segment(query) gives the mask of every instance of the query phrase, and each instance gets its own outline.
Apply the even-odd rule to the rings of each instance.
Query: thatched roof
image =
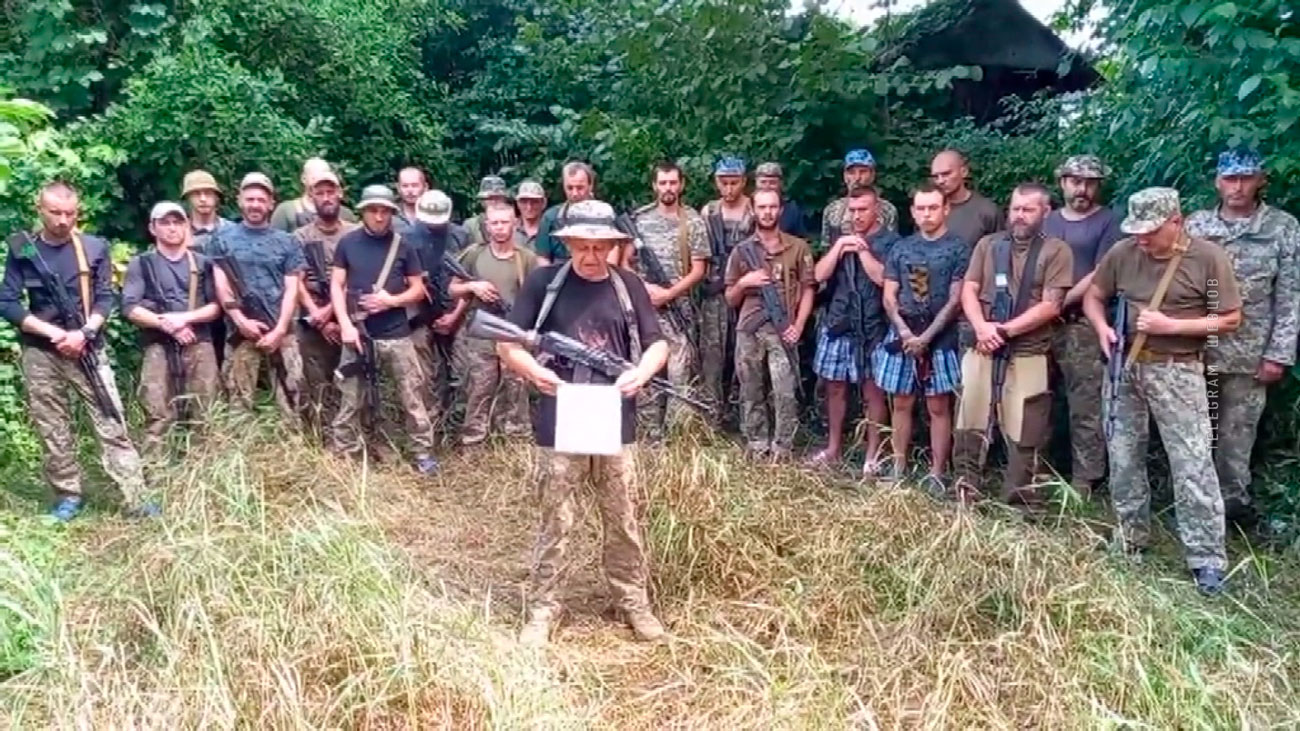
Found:
[[[1068,62],[1067,73],[1054,84],[1060,91],[1073,91],[1092,85],[1100,77],[1087,61],[1069,48],[1060,38],[1014,0],[934,0],[912,16],[882,61],[890,62],[903,55],[917,68],[931,70],[961,65],[974,65],[1026,72],[1043,72],[1057,75],[1063,61]]]

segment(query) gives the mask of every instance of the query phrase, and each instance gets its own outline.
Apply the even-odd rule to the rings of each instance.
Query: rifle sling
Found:
[[[389,245],[383,265],[373,287],[373,292],[379,292],[384,286],[391,272],[401,241],[401,235],[394,230],[392,239]]]
[[[1028,309],[1031,298],[1034,279],[1036,275],[1038,261],[1045,239],[1040,235],[1035,238],[1030,247],[1013,302],[1009,320],[1016,318]],[[997,240],[994,250],[995,279],[1004,278],[1009,284],[1012,267],[1012,242],[1008,235]]]
[[[74,230],[71,237],[72,244],[78,269],[78,281],[82,307],[83,323],[88,322],[91,312],[91,274],[82,240],[78,232]]]
[[[1165,269],[1149,304],[1146,309],[1159,310],[1174,275],[1180,264],[1187,247],[1188,242],[1184,239],[1177,247]],[[1131,348],[1125,360],[1125,369],[1131,367],[1145,345],[1147,338],[1147,332],[1138,332],[1135,337]],[[1122,325],[1127,328],[1127,322]]]

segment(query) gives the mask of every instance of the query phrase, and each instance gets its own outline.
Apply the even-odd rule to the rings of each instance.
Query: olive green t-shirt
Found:
[[[1224,249],[1203,239],[1192,237],[1158,311],[1175,319],[1193,319],[1206,317],[1211,313],[1221,314],[1241,309],[1242,303],[1232,265]],[[1139,313],[1148,306],[1170,260],[1155,258],[1139,248],[1135,239],[1131,237],[1119,241],[1098,264],[1093,283],[1107,300],[1120,291],[1130,301],[1127,335],[1130,339],[1137,334],[1136,324]],[[1169,355],[1198,353],[1205,347],[1206,338],[1183,336],[1148,335],[1145,349],[1151,352]]]
[[[1045,237],[1039,253],[1030,291],[1030,301],[1022,307],[1016,307],[1022,312],[1043,301],[1045,292],[1056,290],[1062,299],[1073,283],[1072,276],[1073,258],[1069,244],[1057,238]],[[996,263],[994,253],[995,245],[1005,234],[995,234],[982,237],[973,251],[964,281],[980,283],[979,296],[985,318],[989,318],[996,290]],[[1038,355],[1050,352],[1053,324],[1049,322],[1030,332],[1022,334],[1011,342],[1011,352],[1015,355]],[[1018,294],[1029,254],[1030,242],[1016,242],[1011,243],[1011,268],[1008,287],[1013,299]]]
[[[538,267],[536,255],[527,249],[516,248],[513,254],[506,258],[500,258],[486,245],[476,245],[466,248],[459,256],[459,261],[470,275],[493,284],[507,305],[512,307],[523,280]]]
[[[803,289],[815,286],[814,267],[810,249],[805,240],[781,232],[781,250],[769,253],[754,235],[736,245],[728,259],[725,271],[725,285],[730,287],[751,270],[745,263],[741,255],[740,246],[753,245],[763,252],[763,264],[778,287],[790,324],[794,323]],[[741,332],[754,333],[767,321],[760,288],[748,289],[738,311],[737,327]]]

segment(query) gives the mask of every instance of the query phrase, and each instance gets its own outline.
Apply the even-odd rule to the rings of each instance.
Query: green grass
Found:
[[[514,643],[534,522],[530,453],[512,444],[449,458],[443,477],[424,481],[397,465],[372,470],[330,459],[295,438],[261,427],[211,436],[159,482],[168,510],[164,520],[132,524],[101,511],[67,528],[26,516],[0,520],[0,713],[10,725],[27,727],[544,728],[1096,727],[1207,728],[1300,724],[1300,596],[1294,565],[1278,555],[1237,553],[1232,596],[1214,601],[1198,597],[1172,558],[1136,567],[1113,558],[1089,523],[1070,516],[1032,525],[1008,510],[961,511],[902,488],[871,488],[794,470],[756,467],[724,444],[692,441],[644,453],[657,606],[673,638],[654,647],[631,642],[629,630],[606,620],[591,506],[573,543],[575,570],[564,597],[572,612],[547,650],[526,652]],[[35,501],[10,497],[11,509],[34,514]]]

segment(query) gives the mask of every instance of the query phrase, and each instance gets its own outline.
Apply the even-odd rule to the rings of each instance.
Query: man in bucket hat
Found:
[[[1263,159],[1255,150],[1239,148],[1225,151],[1219,156],[1215,185],[1220,204],[1214,209],[1198,211],[1188,216],[1187,232],[1218,244],[1228,252],[1241,288],[1243,315],[1241,328],[1208,344],[1206,360],[1212,403],[1211,415],[1217,418],[1215,461],[1228,520],[1244,527],[1253,527],[1256,517],[1249,490],[1251,480],[1250,457],[1269,385],[1278,382],[1295,362],[1296,341],[1300,330],[1300,230],[1296,218],[1262,201],[1262,192],[1266,179]]]
[[[1096,265],[1122,236],[1116,212],[1101,203],[1100,188],[1110,169],[1095,155],[1074,155],[1055,170],[1065,205],[1049,214],[1043,225],[1045,236],[1064,240],[1070,247],[1073,259],[1072,277],[1073,283],[1062,304],[1063,325],[1053,333],[1052,357],[1061,369],[1067,405],[1071,451],[1071,485],[1078,495],[1087,498],[1103,477],[1106,461],[1100,397],[1105,370],[1096,352],[1095,336],[1082,311],[1082,299],[1091,284]]]
[[[476,197],[481,206],[481,212],[464,221],[464,227],[467,232],[469,245],[486,245],[490,238],[486,225],[486,212],[493,208],[502,206],[507,207],[512,206],[510,193],[504,180],[500,176],[490,175],[481,179],[479,191]],[[516,235],[515,244],[521,247],[524,243],[524,238]]]
[[[232,224],[232,222],[220,216],[218,208],[222,197],[222,190],[210,172],[200,169],[187,172],[183,178],[181,196],[189,206],[189,247],[197,253],[203,253],[205,247],[215,232],[219,229]]]
[[[562,609],[557,597],[561,577],[566,576],[567,537],[574,523],[576,494],[587,481],[593,483],[604,529],[604,568],[614,603],[639,639],[651,642],[663,636],[664,628],[650,610],[647,590],[649,567],[637,497],[642,491],[636,468],[636,394],[666,363],[668,352],[653,305],[641,280],[629,271],[608,265],[610,252],[628,242],[628,236],[614,227],[614,209],[600,200],[586,200],[573,204],[567,213],[567,224],[554,233],[568,249],[569,261],[540,268],[526,278],[508,318],[523,329],[559,332],[637,364],[614,380],[556,360],[544,365],[518,344],[502,343],[497,346],[501,359],[542,393],[533,429],[543,471],[540,489],[542,515],[526,599],[526,621],[520,636],[522,645],[544,644]],[[622,451],[615,456],[566,455],[555,451],[556,391],[562,382],[614,383],[622,393]]]
[[[1222,247],[1186,233],[1177,190],[1156,187],[1132,194],[1121,230],[1130,236],[1118,242],[1100,262],[1084,301],[1084,311],[1093,326],[1105,357],[1123,359],[1123,377],[1107,402],[1115,425],[1108,446],[1110,458],[1110,490],[1116,517],[1116,542],[1123,551],[1136,556],[1147,547],[1150,537],[1150,493],[1146,466],[1149,420],[1154,417],[1170,463],[1179,534],[1188,566],[1200,591],[1211,596],[1223,590],[1226,565],[1224,507],[1211,456],[1211,432],[1203,358],[1207,341],[1231,333],[1242,323],[1241,300],[1231,262]],[[1111,323],[1106,303],[1116,296],[1128,299],[1128,323]],[[1125,329],[1129,352],[1114,352],[1118,326]]]

